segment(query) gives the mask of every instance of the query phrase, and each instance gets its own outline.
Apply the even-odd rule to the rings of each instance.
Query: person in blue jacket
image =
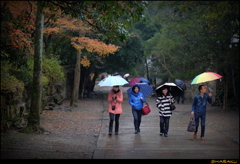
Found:
[[[195,116],[196,129],[193,135],[193,137],[195,140],[197,135],[199,123],[199,119],[201,119],[201,137],[200,135],[201,140],[205,140],[204,136],[205,132],[205,128],[206,112],[206,108],[207,102],[210,103],[212,103],[212,93],[207,94],[206,91],[207,91],[207,87],[203,85],[201,85],[198,87],[199,93],[194,96],[194,98],[192,106],[192,110],[191,114]]]
[[[143,103],[146,102],[144,94],[141,92],[140,91],[140,87],[138,85],[134,85],[132,88],[132,91],[129,99],[129,103],[132,107],[132,112],[134,119],[135,134],[138,134],[136,133],[140,132],[140,126],[141,122],[142,112]]]

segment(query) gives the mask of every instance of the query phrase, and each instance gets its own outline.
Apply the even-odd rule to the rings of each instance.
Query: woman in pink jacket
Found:
[[[119,86],[113,86],[113,87],[110,91],[108,97],[109,104],[109,108],[108,109],[110,118],[109,127],[109,135],[112,135],[113,124],[114,120],[114,115],[115,117],[115,135],[118,135],[119,125],[119,119],[120,115],[122,112],[122,104],[121,104],[123,101],[123,94],[121,90],[120,91]]]

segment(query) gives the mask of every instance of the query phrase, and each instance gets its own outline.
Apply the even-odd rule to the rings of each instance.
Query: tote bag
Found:
[[[189,125],[188,123],[187,131],[190,132],[195,132],[196,128],[194,115],[191,115]]]
[[[142,109],[142,115],[146,115],[150,113],[151,111],[151,110],[147,102],[146,102]]]

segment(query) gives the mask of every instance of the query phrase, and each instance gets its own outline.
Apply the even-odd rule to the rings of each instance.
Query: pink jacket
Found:
[[[122,104],[121,104],[123,101],[123,95],[122,90],[119,89],[119,92],[116,93],[117,99],[116,98],[116,103],[114,103],[114,100],[112,98],[114,94],[113,88],[112,91],[111,89],[108,96],[108,100],[110,103],[109,102],[109,107],[108,109],[109,113],[117,114],[121,114],[122,112]],[[115,110],[112,110],[112,106],[115,106]]]

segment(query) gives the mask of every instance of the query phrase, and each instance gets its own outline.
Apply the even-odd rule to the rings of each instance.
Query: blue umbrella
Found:
[[[140,88],[140,92],[142,92],[143,93],[145,97],[150,96],[153,90],[152,87],[151,88],[148,84],[144,83],[137,83],[134,85],[138,85]],[[132,87],[134,86],[130,87],[127,91],[128,95],[129,98],[130,96],[132,91]]]
[[[181,89],[186,90],[186,86],[184,82],[183,81],[179,79],[175,79],[175,82]]]
[[[140,78],[139,81],[142,82],[150,83],[150,81],[149,80],[144,78]]]

